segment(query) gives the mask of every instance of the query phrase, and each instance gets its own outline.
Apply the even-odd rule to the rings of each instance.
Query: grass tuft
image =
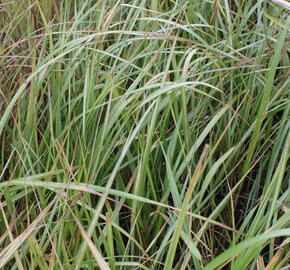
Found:
[[[229,0],[219,1],[107,0],[85,1],[27,0],[11,1],[5,0],[0,2],[0,269],[17,269],[177,269],[213,269],[289,269],[289,193],[290,114],[289,40],[290,20],[287,1],[243,1]]]

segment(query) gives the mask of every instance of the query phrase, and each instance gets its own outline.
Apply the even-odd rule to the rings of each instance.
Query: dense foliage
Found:
[[[290,81],[289,72],[289,31],[290,17],[287,9],[269,0],[246,1],[232,0],[151,0],[62,0],[0,0],[0,145],[0,268],[7,269],[208,269],[288,269],[290,221],[289,166],[290,133],[289,110]]]

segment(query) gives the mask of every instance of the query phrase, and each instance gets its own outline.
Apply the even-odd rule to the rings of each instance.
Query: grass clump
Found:
[[[289,104],[289,33],[290,17],[286,8],[269,1],[169,1],[119,0],[79,1],[31,0],[9,1],[0,1],[0,66],[2,74],[0,81],[0,140],[1,144],[0,169],[0,268],[7,269],[233,269],[286,269],[289,256],[289,151],[290,145]]]

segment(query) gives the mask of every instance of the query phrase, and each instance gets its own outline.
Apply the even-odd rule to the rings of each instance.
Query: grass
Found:
[[[195,1],[132,0],[128,1],[30,0],[0,1],[0,139],[1,143],[0,164],[0,269],[183,269],[231,269],[236,270],[289,269],[290,204],[289,185],[290,121],[289,33],[290,17],[286,7],[275,1],[237,1],[233,0]]]

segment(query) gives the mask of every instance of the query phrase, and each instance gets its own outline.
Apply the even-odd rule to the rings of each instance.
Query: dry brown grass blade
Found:
[[[279,264],[279,267],[283,267],[287,262],[289,262],[290,255],[290,251],[288,251],[288,252],[285,256],[281,261]]]
[[[11,242],[14,240],[14,239],[11,228],[7,220],[4,209],[3,208],[2,204],[0,201],[0,206],[3,217],[4,222],[6,226],[9,237]],[[14,253],[18,267],[20,270],[24,270],[24,268],[19,255],[18,251],[14,251],[16,252]]]
[[[109,266],[108,265],[96,247],[92,241],[88,236],[86,232],[78,219],[73,212],[68,204],[67,205],[67,206],[70,212],[78,227],[90,250],[92,254],[98,263],[101,270],[110,270]]]
[[[0,268],[4,267],[5,264],[10,260],[13,255],[22,244],[29,236],[33,231],[38,224],[38,223],[42,221],[43,219],[47,214],[59,196],[56,196],[48,205],[38,216],[26,229],[23,233],[22,233],[16,238],[6,247],[4,248],[0,254]]]
[[[264,270],[265,268],[264,260],[262,256],[259,256],[257,260],[257,270]]]
[[[19,213],[17,217],[16,217],[11,220],[10,221],[9,226],[13,231],[14,227],[16,228],[17,223],[22,217],[25,211],[24,209],[23,211]],[[3,234],[1,235],[0,240],[0,244],[5,240],[8,235],[9,237],[9,233],[8,230]],[[2,202],[2,207],[4,207],[3,205],[5,204],[3,203]]]
[[[217,0],[214,0],[214,18],[215,24],[217,21],[218,9],[217,4]]]
[[[276,269],[274,268],[277,263],[281,257],[282,253],[283,253],[283,249],[281,247],[275,254],[274,256],[268,264],[265,269],[266,270],[267,270]]]

